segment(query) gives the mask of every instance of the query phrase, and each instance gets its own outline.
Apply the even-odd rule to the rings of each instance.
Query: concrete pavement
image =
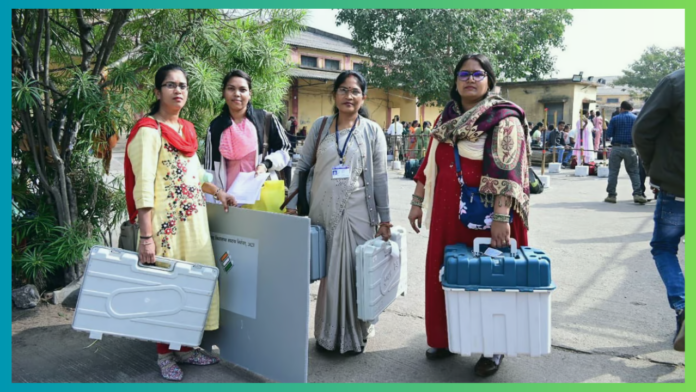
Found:
[[[569,169],[552,176],[551,187],[539,195],[531,195],[530,245],[545,250],[552,258],[553,278],[558,288],[552,295],[552,354],[541,358],[506,358],[496,376],[483,380],[473,376],[473,366],[478,358],[454,356],[440,361],[429,361],[425,359],[426,341],[424,323],[424,269],[428,232],[414,233],[406,220],[414,182],[402,178],[402,172],[390,172],[390,194],[393,223],[408,228],[409,264],[408,296],[400,298],[380,317],[375,338],[371,338],[363,355],[348,357],[315,351],[313,335],[313,315],[318,284],[312,285],[309,350],[309,382],[685,382],[684,354],[672,351],[671,340],[675,327],[674,314],[668,306],[664,288],[651,257],[649,245],[653,226],[654,202],[643,206],[632,203],[630,182],[622,167],[618,185],[618,204],[604,204],[606,180],[595,177],[575,178]],[[108,337],[98,344],[105,348],[95,353],[84,348],[90,344],[87,334],[72,331],[67,325],[30,329],[14,336],[12,350],[13,382],[119,382],[124,381],[159,382],[153,344]],[[263,380],[229,364],[203,368],[186,369],[186,382],[258,382]],[[115,172],[122,157],[122,152],[112,164]],[[680,261],[685,260],[683,243],[680,249]]]
[[[438,361],[428,361],[424,354],[427,348],[424,324],[424,268],[428,230],[416,235],[407,220],[414,183],[401,177],[400,173],[390,171],[390,195],[392,223],[408,228],[409,264],[408,296],[396,300],[380,318],[376,337],[368,342],[365,354],[348,358],[316,352],[313,343],[313,322],[310,322],[310,382],[612,382],[684,382],[684,354],[672,351],[671,342],[675,326],[674,313],[668,306],[663,285],[652,259],[649,246],[653,225],[654,202],[641,206],[632,202],[630,181],[622,168],[618,185],[619,201],[616,205],[603,202],[607,180],[595,177],[577,178],[568,170],[552,175],[551,188],[531,197],[529,245],[545,250],[552,258],[553,279],[559,288],[552,293],[552,353],[545,358],[506,358],[498,373],[489,379],[481,380],[473,375],[473,367],[478,358],[454,357]],[[684,260],[683,243],[680,249],[680,262]],[[318,284],[311,291],[316,296]]]

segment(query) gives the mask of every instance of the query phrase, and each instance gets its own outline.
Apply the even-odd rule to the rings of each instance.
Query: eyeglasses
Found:
[[[166,88],[171,90],[175,90],[178,86],[182,91],[186,91],[188,89],[188,85],[184,83],[179,83],[179,84],[172,82],[166,82],[168,83],[163,83],[163,85],[162,86]]]
[[[361,96],[363,95],[361,90],[357,89],[351,89],[353,90],[344,87],[340,87],[337,91],[338,95],[346,96],[349,94],[355,97]]]
[[[487,73],[483,71],[477,71],[473,72],[467,71],[459,71],[458,76],[459,80],[466,81],[468,81],[472,77],[474,81],[479,82],[483,81],[486,77]]]

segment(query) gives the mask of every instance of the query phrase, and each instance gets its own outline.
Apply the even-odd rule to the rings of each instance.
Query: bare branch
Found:
[[[44,85],[50,86],[49,72],[50,56],[51,37],[50,22],[50,18],[48,18],[48,10],[44,10],[46,16],[45,21],[46,25],[45,40],[45,46],[44,75]],[[49,90],[45,90],[45,105],[47,116],[47,120],[49,124],[51,120],[51,104]]]
[[[148,19],[160,10],[156,9],[154,9],[145,14],[136,16],[128,20],[126,24],[128,24],[139,21],[143,19]]]
[[[38,154],[44,154],[44,150],[43,145],[37,146],[33,130],[33,123],[30,115],[27,111],[21,110],[20,115],[25,131],[27,132],[29,144],[34,158],[34,164],[40,180],[40,187],[50,194],[57,206],[62,203],[60,193],[56,187],[51,186],[45,174],[45,166],[41,165]],[[57,207],[58,217],[59,223],[63,223],[64,219],[63,215],[64,211]]]
[[[71,66],[66,66],[66,67],[50,69],[49,72],[52,73],[63,71],[71,69],[79,68],[81,66],[77,65],[73,65]]]
[[[82,52],[83,53],[82,60],[80,65],[80,69],[85,72],[89,69],[89,65],[94,54],[97,49],[89,42],[89,38],[91,37],[92,33],[92,26],[88,24],[84,21],[84,12],[80,9],[73,10],[75,13],[79,31],[80,41]]]
[[[39,17],[36,25],[36,29],[33,43],[32,44],[32,55],[33,63],[32,68],[34,75],[39,75],[40,65],[40,47],[42,36],[42,32],[44,25],[44,21],[45,15],[44,10],[39,10]]]
[[[19,16],[15,13],[13,15],[13,24],[15,25],[14,34],[15,47],[19,53],[19,57],[22,63],[24,70],[30,78],[34,79],[34,74],[31,65],[29,56],[26,50],[25,43],[25,37],[27,25],[27,21],[29,18],[25,13],[24,18],[24,25],[22,26],[19,20]]]
[[[85,40],[86,41],[82,42],[83,38],[83,36],[69,27],[67,26],[66,26],[56,19],[50,16],[50,20],[57,25],[71,34],[81,39],[81,44],[84,44],[88,46],[92,49],[94,49],[92,45],[89,41]],[[78,24],[79,26],[79,22],[78,20]]]
[[[101,48],[97,57],[97,61],[92,72],[95,76],[100,74],[108,59],[112,52],[121,29],[126,22],[128,16],[132,9],[118,9],[113,11],[113,14],[106,34],[103,39]]]
[[[105,67],[105,68],[110,69],[116,68],[117,67],[129,60],[139,53],[143,46],[141,45],[140,45],[135,48],[119,59]]]
[[[53,139],[51,130],[47,127],[47,123],[45,119],[45,114],[41,106],[41,102],[37,100],[37,105],[34,112],[35,123],[38,129],[37,132],[42,132],[51,156],[58,179],[60,193],[60,197],[63,203],[57,203],[56,208],[62,211],[63,216],[65,220],[59,223],[63,226],[70,226],[72,223],[68,202],[69,203],[67,188],[65,165],[56,144]]]

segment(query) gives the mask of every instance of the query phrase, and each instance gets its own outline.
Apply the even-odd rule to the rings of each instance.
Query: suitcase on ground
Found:
[[[182,346],[194,347],[200,345],[219,271],[216,267],[157,257],[156,266],[145,266],[138,263],[138,254],[114,248],[95,246],[90,251],[90,255],[80,291],[72,327],[76,330],[90,332],[90,339],[101,339],[104,334],[169,344],[170,349],[177,350]]]
[[[312,225],[310,229],[310,284],[325,277],[326,275],[326,237],[324,228],[317,225]]]
[[[450,351],[463,355],[482,354],[487,357],[497,354],[512,356],[522,355],[537,356],[549,354],[551,349],[551,316],[550,295],[555,286],[551,278],[551,264],[549,256],[541,250],[528,247],[517,249],[515,241],[511,239],[512,247],[496,257],[484,254],[481,245],[490,244],[490,239],[476,238],[473,248],[461,244],[448,246],[445,250],[442,284],[445,294],[449,344]]]
[[[379,316],[399,295],[405,295],[407,284],[407,258],[406,233],[403,228],[393,228],[392,233],[392,240],[386,242],[379,238],[371,240],[356,249],[356,282],[358,309],[358,318],[364,321],[370,321],[374,323],[378,320]]]
[[[591,176],[596,176],[597,174],[597,166],[596,162],[593,161],[589,163],[589,169],[588,169],[590,177]]]

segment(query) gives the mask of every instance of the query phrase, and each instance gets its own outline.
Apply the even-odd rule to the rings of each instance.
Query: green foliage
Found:
[[[465,9],[448,10],[436,9],[403,9],[375,10],[343,9],[338,12],[338,24],[346,24],[351,28],[353,40],[359,52],[369,56],[372,63],[367,69],[370,84],[387,89],[405,89],[418,97],[421,104],[436,101],[440,106],[447,102],[454,68],[462,55],[480,53],[489,57],[500,81],[536,80],[553,72],[554,58],[549,55],[550,48],[562,46],[562,37],[566,26],[572,22],[572,15],[565,9],[548,9],[544,10],[518,9],[507,10]]]
[[[14,9],[12,13],[12,117],[13,121],[12,142],[14,176],[12,184],[13,210],[13,271],[18,279],[44,285],[51,285],[49,277],[67,271],[83,259],[89,247],[99,242],[110,244],[111,233],[125,218],[126,205],[122,178],[107,174],[108,162],[101,162],[94,154],[103,150],[109,136],[118,133],[125,137],[135,122],[147,112],[154,101],[154,76],[158,68],[169,63],[178,63],[188,72],[190,88],[188,102],[181,116],[194,123],[201,139],[222,106],[222,76],[237,67],[253,77],[253,104],[275,112],[283,107],[282,100],[288,87],[289,49],[283,42],[284,37],[300,30],[305,14],[303,10],[264,10],[224,11],[212,9],[198,10],[130,10]],[[50,30],[50,42],[46,42],[46,27]],[[113,31],[117,39],[108,40]]]
[[[675,47],[667,49],[663,49],[656,46],[651,46],[646,49],[639,59],[632,63],[628,68],[623,71],[624,75],[613,82],[616,85],[624,85],[635,88],[638,97],[644,100],[648,99],[662,78],[677,70],[685,67],[685,47]]]
[[[24,251],[17,259],[13,259],[17,272],[20,272],[22,276],[26,277],[27,281],[35,285],[40,292],[46,287],[46,280],[49,275],[57,271],[60,265],[52,258],[46,257],[42,254],[40,249],[32,248]]]
[[[25,74],[21,78],[13,77],[12,82],[13,97],[12,105],[24,110],[30,109],[36,106],[38,101],[39,103],[43,92],[42,89],[38,87],[36,81],[31,80]]]

